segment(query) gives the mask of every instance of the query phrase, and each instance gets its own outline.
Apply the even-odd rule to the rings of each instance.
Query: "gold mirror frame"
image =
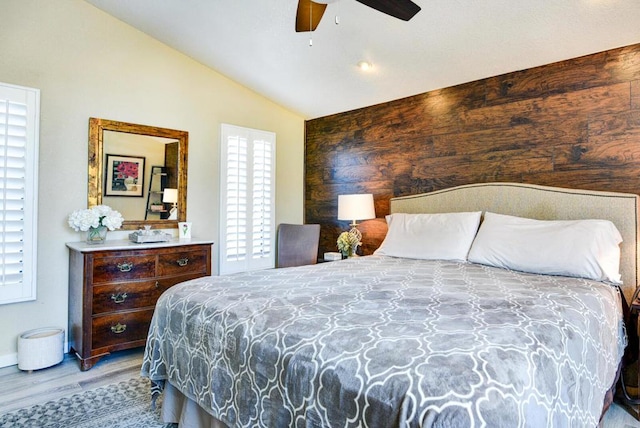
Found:
[[[184,131],[149,126],[96,118],[90,118],[89,123],[88,179],[88,207],[102,204],[104,181],[104,131],[111,131],[142,135],[168,138],[178,140],[177,186],[178,190],[178,211],[177,220],[125,220],[121,229],[133,230],[148,226],[155,228],[178,228],[178,222],[186,222],[187,196],[187,165],[188,143],[188,132]]]

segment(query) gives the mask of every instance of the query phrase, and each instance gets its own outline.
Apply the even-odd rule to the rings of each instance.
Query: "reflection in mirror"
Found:
[[[100,204],[108,205],[122,213],[125,219],[124,229],[138,229],[145,225],[160,228],[177,227],[177,221],[186,221],[186,193],[188,132],[92,118],[90,122],[89,160],[89,183],[88,202],[89,206]],[[172,194],[171,202],[166,198],[165,189]]]
[[[165,204],[170,204],[170,208],[168,214],[168,219],[173,219],[173,220],[177,219],[177,211],[178,193],[178,189],[175,188],[165,187],[162,193],[162,202]]]
[[[163,193],[166,188],[176,188],[177,182],[175,161],[176,157],[173,153],[178,150],[178,142],[172,139],[110,131],[104,131],[103,136],[104,151],[103,156],[103,165],[105,165],[105,185],[102,203],[109,206],[118,211],[128,220],[156,220],[168,218],[168,211],[171,207],[163,204]],[[126,168],[133,164],[136,168]]]

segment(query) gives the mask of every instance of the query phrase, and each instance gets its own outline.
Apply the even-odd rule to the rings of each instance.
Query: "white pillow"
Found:
[[[461,213],[418,214],[407,214],[403,213],[393,214],[387,218],[389,230],[381,246],[376,250],[374,254],[417,259],[466,260],[468,252],[480,222],[481,212],[463,212]]]
[[[620,283],[620,275],[619,271],[621,235],[613,223],[606,220],[582,220],[550,221],[536,220],[504,215],[487,212],[467,258],[472,262],[527,272],[578,277]]]

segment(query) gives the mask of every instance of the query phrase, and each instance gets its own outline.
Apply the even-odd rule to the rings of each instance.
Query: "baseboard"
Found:
[[[18,363],[18,356],[17,352],[9,354],[1,355],[0,356],[0,368],[2,368],[11,366],[19,364]],[[63,347],[64,345],[64,353],[67,354],[68,352],[69,347],[68,342],[65,341]]]
[[[0,368],[7,367],[18,364],[18,357],[17,352],[15,353],[3,355],[0,355]]]

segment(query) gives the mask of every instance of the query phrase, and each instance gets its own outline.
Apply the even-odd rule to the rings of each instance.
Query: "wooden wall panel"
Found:
[[[340,232],[348,229],[348,222],[336,221],[338,194],[373,193],[378,219],[362,222],[363,254],[374,252],[386,233],[384,217],[389,211],[389,198],[477,182],[504,181],[636,193],[640,192],[640,44],[433,91],[386,103],[306,121],[305,188],[305,222],[322,224],[320,252],[336,251],[335,240]]]

